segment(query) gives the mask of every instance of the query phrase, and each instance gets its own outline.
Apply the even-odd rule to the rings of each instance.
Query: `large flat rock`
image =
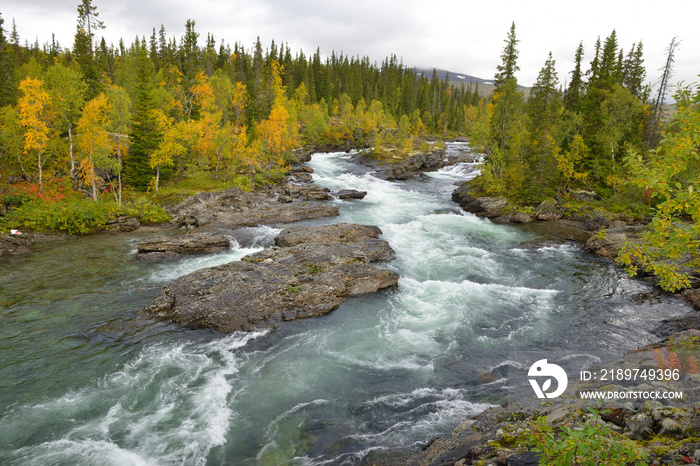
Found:
[[[142,241],[137,244],[137,259],[157,259],[175,256],[182,254],[213,253],[228,250],[230,246],[230,241],[227,236],[197,233],[178,236],[161,236]]]
[[[377,227],[350,224],[342,224],[320,227],[299,227],[283,231],[278,242],[287,246],[270,248],[245,257],[240,261],[197,271],[165,285],[162,290],[162,295],[141,311],[143,316],[164,320],[170,320],[189,328],[209,328],[224,332],[247,331],[276,326],[286,321],[323,315],[335,309],[349,297],[393,287],[398,284],[398,275],[393,271],[378,267],[372,264],[393,259],[396,255],[387,242],[377,238],[381,232]]]

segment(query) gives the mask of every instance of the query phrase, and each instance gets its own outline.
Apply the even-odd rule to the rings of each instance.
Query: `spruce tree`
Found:
[[[137,49],[138,57],[137,77],[133,104],[134,112],[130,134],[131,145],[129,154],[124,163],[124,173],[125,183],[139,190],[147,190],[154,174],[149,165],[149,157],[157,147],[161,136],[153,115],[153,111],[156,107],[154,96],[154,66],[148,55],[145,42]]]
[[[573,112],[577,112],[581,110],[581,101],[584,90],[584,85],[583,76],[581,67],[584,51],[583,43],[581,41],[575,53],[575,65],[574,69],[571,73],[571,80],[564,96],[564,105],[566,109]]]
[[[516,79],[515,75],[520,69],[517,62],[519,52],[517,46],[519,40],[516,39],[515,28],[515,24],[513,22],[508,34],[506,41],[505,39],[506,45],[501,54],[502,63],[496,67],[498,71],[495,75],[495,85],[497,90],[503,86],[509,79]]]
[[[515,24],[513,23],[508,34],[505,46],[501,55],[502,63],[496,67],[498,71],[495,75],[495,84],[494,97],[495,105],[491,124],[492,136],[499,150],[507,149],[512,135],[514,125],[519,118],[524,101],[524,94],[519,90],[515,74],[519,69],[517,63],[518,53]]]
[[[646,70],[644,66],[643,51],[643,46],[641,40],[638,44],[633,44],[631,49],[624,60],[622,67],[622,85],[628,89],[640,100],[646,101],[648,97],[648,90],[644,84],[646,77]]]
[[[105,28],[104,23],[96,18],[99,16],[96,6],[92,5],[92,0],[82,0],[77,9],[78,13],[78,21],[74,44],[73,52],[80,67],[85,81],[88,86],[88,100],[95,97],[100,91],[100,76],[95,60],[93,48],[93,43],[95,31],[101,29]]]
[[[552,57],[552,53],[550,52],[544,66],[539,73],[537,80],[531,90],[528,102],[528,112],[530,123],[530,130],[534,138],[538,138],[553,132],[560,116],[562,103],[559,89],[559,82],[555,66],[556,62]]]

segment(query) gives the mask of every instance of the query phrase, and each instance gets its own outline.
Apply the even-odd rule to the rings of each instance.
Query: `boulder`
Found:
[[[112,231],[132,232],[139,228],[141,225],[139,221],[134,217],[122,216],[118,217],[107,222],[106,229]]]
[[[277,326],[286,321],[323,315],[337,308],[349,297],[396,286],[399,278],[395,272],[373,266],[374,262],[391,260],[396,255],[388,243],[376,238],[381,232],[378,228],[359,225],[339,225],[320,227],[295,228],[283,233],[277,243],[290,245],[283,247],[274,247],[245,257],[240,261],[197,271],[165,285],[162,290],[162,295],[141,311],[141,315],[162,320],[171,320],[188,328],[209,328],[223,332],[246,331]]]
[[[142,241],[137,244],[137,258],[142,260],[155,259],[159,259],[176,256],[181,254],[212,253],[224,251],[230,249],[230,242],[229,238],[222,235],[215,235],[200,233],[198,234],[190,234],[179,236],[162,236]]]
[[[0,233],[0,256],[7,254],[8,255],[17,255],[29,252],[29,247],[32,243],[31,240],[20,235],[9,235],[5,233]]]
[[[290,183],[286,183],[280,186],[280,191],[285,195],[290,197],[308,201],[311,200],[316,200],[320,201],[333,200],[334,198],[331,194],[330,189],[326,188],[320,188],[314,184],[302,184],[302,185]]]
[[[302,195],[302,200],[315,201],[325,201],[334,200],[334,196],[327,191],[321,190],[315,189],[317,190],[311,190],[305,191],[303,197]]]
[[[624,242],[627,241],[627,237],[624,232],[617,231],[613,232],[610,231],[606,232],[601,232],[591,237],[586,243],[584,247],[584,250],[598,255],[604,258],[611,259],[615,259]]]
[[[291,177],[292,181],[299,183],[304,183],[308,184],[313,182],[313,178],[311,173],[305,172],[294,172]]]
[[[294,159],[294,163],[303,163],[311,161],[311,154],[317,151],[312,148],[304,147],[302,148],[297,148],[292,151],[292,156]]]
[[[590,202],[600,200],[600,196],[595,192],[591,190],[570,190],[570,197],[576,200]]]
[[[511,221],[511,222],[518,223],[529,223],[533,221],[533,217],[529,214],[524,212],[517,212],[512,216]]]
[[[339,199],[343,200],[354,199],[363,199],[367,195],[367,191],[360,191],[352,189],[341,189],[334,195]]]
[[[560,219],[564,215],[564,210],[554,199],[550,198],[541,202],[535,209],[536,219],[543,221],[552,221]]]
[[[634,440],[646,439],[653,435],[653,421],[650,417],[643,413],[639,413],[632,416],[627,419],[625,425],[626,426],[625,435]]]

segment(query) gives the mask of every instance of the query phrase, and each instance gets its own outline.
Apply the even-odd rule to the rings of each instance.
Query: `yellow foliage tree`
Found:
[[[273,107],[268,118],[260,122],[257,128],[263,142],[268,151],[271,160],[282,160],[283,155],[298,144],[299,138],[299,125],[295,116],[290,115],[289,109],[293,108],[294,104],[289,102],[286,96],[285,88],[282,84],[280,73],[281,66],[274,60],[271,65],[271,80],[275,97]]]
[[[41,80],[28,77],[21,81],[18,89],[23,93],[18,102],[20,118],[20,123],[26,130],[24,135],[23,148],[23,153],[28,154],[35,153],[37,157],[38,174],[39,182],[39,190],[43,193],[43,166],[45,162],[44,154],[49,140],[49,129],[48,122],[49,120],[48,109],[50,102],[50,97],[48,93],[45,89]]]
[[[259,123],[258,127],[258,131],[268,150],[272,157],[279,156],[293,147],[294,140],[290,134],[288,121],[289,115],[284,106],[278,105],[273,108],[268,118]]]
[[[582,161],[588,157],[589,149],[585,143],[582,136],[577,134],[574,137],[567,152],[563,153],[560,150],[554,153],[560,175],[563,180],[563,184],[559,190],[566,190],[569,183],[573,180],[586,180],[588,173],[576,171]]]
[[[156,110],[153,115],[155,119],[163,137],[155,151],[150,154],[149,161],[150,167],[156,169],[156,177],[154,181],[154,188],[157,192],[159,188],[160,172],[161,166],[173,166],[176,158],[183,155],[187,152],[187,144],[191,137],[193,123],[183,121],[175,124],[173,118],[168,116],[160,110]]]
[[[83,157],[80,162],[81,176],[86,183],[91,185],[93,199],[96,203],[98,199],[97,183],[99,178],[96,172],[96,168],[101,168],[111,170],[116,168],[109,157],[111,149],[107,127],[109,123],[109,114],[111,107],[105,95],[101,93],[86,104],[76,126],[78,132],[77,139],[77,145],[79,152]]]

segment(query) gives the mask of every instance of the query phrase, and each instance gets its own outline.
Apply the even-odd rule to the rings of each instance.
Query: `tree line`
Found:
[[[673,111],[669,112],[664,103],[669,90],[675,53],[680,42],[674,37],[668,46],[666,62],[655,95],[646,83],[642,41],[635,43],[624,53],[614,29],[602,43],[599,37],[595,43],[588,69],[584,71],[584,47],[581,42],[575,52],[575,64],[566,88],[562,90],[550,52],[526,101],[517,84],[518,42],[513,24],[507,36],[496,75],[496,86],[489,102],[482,101],[472,125],[468,129],[473,142],[486,155],[482,173],[474,182],[475,190],[508,198],[523,205],[531,207],[551,196],[574,205],[580,199],[598,199],[606,208],[651,219],[639,241],[624,243],[617,259],[633,275],[641,272],[654,274],[663,288],[670,291],[697,286],[700,266],[700,191],[696,185],[700,175],[700,90],[697,84],[679,84],[675,90]]]
[[[649,150],[658,143],[660,121],[651,117],[663,106],[663,97],[653,103],[650,99],[651,88],[646,81],[642,42],[634,43],[625,51],[619,44],[615,29],[602,43],[600,37],[596,40],[588,67],[584,63],[584,44],[580,43],[574,54],[575,67],[570,73],[567,87],[563,89],[555,67],[556,63],[550,51],[527,100],[517,86],[518,41],[514,23],[508,34],[496,75],[496,85],[491,101],[480,110],[481,116],[472,131],[475,140],[487,157],[481,188],[490,193],[508,195],[526,203],[534,203],[558,195],[562,196],[574,190],[586,190],[600,197],[610,197],[621,190],[629,173],[623,160],[629,150]]]
[[[80,1],[73,48],[62,48],[55,40],[40,47],[38,43],[20,45],[14,22],[9,35],[0,22],[0,172],[5,180],[30,179],[43,192],[45,178],[70,178],[75,186],[82,186],[96,201],[104,192],[112,192],[119,203],[124,185],[138,190],[157,189],[163,180],[206,173],[246,180],[245,176],[287,166],[291,150],[303,144],[361,147],[393,143],[409,149],[415,136],[426,134],[464,134],[468,125],[468,108],[480,100],[478,89],[451,85],[448,80],[425,76],[401,64],[393,54],[378,64],[365,57],[351,57],[333,52],[324,60],[319,49],[308,57],[301,51],[295,53],[285,44],[272,43],[264,50],[259,38],[250,50],[239,44],[216,43],[211,33],[202,41],[194,20],[187,20],[185,34],[178,40],[168,36],[164,27],[126,45],[123,39],[115,46],[96,36],[105,26],[91,0]]]

